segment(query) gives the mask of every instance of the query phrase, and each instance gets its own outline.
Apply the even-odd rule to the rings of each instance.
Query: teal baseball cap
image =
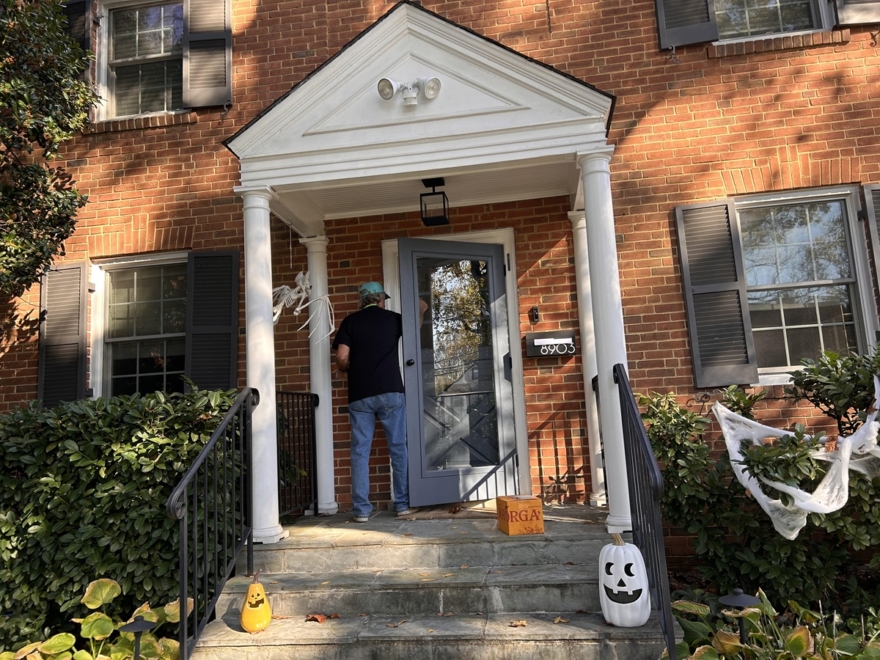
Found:
[[[386,300],[391,297],[384,291],[384,288],[381,282],[371,281],[372,282],[367,282],[361,285],[359,289],[359,294],[362,299],[368,295],[375,294],[383,294]]]

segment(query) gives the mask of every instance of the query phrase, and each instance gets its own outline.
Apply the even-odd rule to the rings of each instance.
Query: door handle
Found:
[[[411,358],[411,359],[406,360],[406,365],[408,366],[412,366],[415,364],[415,360]]]

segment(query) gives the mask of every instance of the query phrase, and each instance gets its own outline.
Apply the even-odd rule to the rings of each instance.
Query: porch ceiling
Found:
[[[587,84],[481,36],[409,2],[403,1],[225,143],[241,160],[241,186],[236,190],[267,189],[273,193],[272,210],[304,237],[324,234],[324,220],[418,210],[423,178],[445,177],[444,189],[453,207],[566,195],[577,208],[579,181],[576,154],[607,149],[606,133],[614,98]],[[384,101],[375,87],[381,78],[405,82],[434,77],[442,83],[438,96],[429,100],[420,92],[416,104],[404,105],[401,92]]]

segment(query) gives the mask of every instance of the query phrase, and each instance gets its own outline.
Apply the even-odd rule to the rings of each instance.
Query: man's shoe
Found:
[[[402,517],[414,514],[419,511],[419,507],[409,507],[396,513],[397,517]]]
[[[357,523],[367,523],[369,520],[369,516],[360,516],[357,515],[353,516],[352,520]]]

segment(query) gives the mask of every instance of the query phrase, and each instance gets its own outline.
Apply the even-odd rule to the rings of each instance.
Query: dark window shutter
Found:
[[[656,0],[656,9],[658,22],[660,49],[667,49],[672,47],[717,40],[719,36],[717,26],[714,4],[714,0]]]
[[[872,184],[863,186],[866,208],[867,222],[871,244],[871,251],[873,258],[875,283],[875,291],[880,292],[880,232],[878,232],[878,223],[880,223],[880,184]]]
[[[183,75],[183,103],[186,108],[226,105],[232,102],[232,45],[231,22],[231,0],[185,0]]]
[[[711,203],[675,207],[676,219],[689,328],[696,383],[698,388],[720,387],[735,384],[752,384],[758,381],[757,363],[747,304],[746,286],[739,233],[732,202],[725,200]]]
[[[187,310],[186,373],[199,389],[228,389],[236,387],[238,334],[239,252],[195,252],[189,254],[187,281]]]
[[[880,23],[880,0],[836,0],[837,25],[856,25],[875,24]]]
[[[73,39],[77,41],[85,53],[89,53],[90,41],[90,36],[89,21],[87,20],[90,10],[90,0],[69,0],[63,4],[62,11],[67,20],[67,31]]]
[[[43,277],[41,289],[41,311],[45,312],[40,327],[38,383],[38,398],[47,407],[52,407],[63,401],[72,401],[85,397],[86,369],[87,270],[85,262],[54,267]]]

